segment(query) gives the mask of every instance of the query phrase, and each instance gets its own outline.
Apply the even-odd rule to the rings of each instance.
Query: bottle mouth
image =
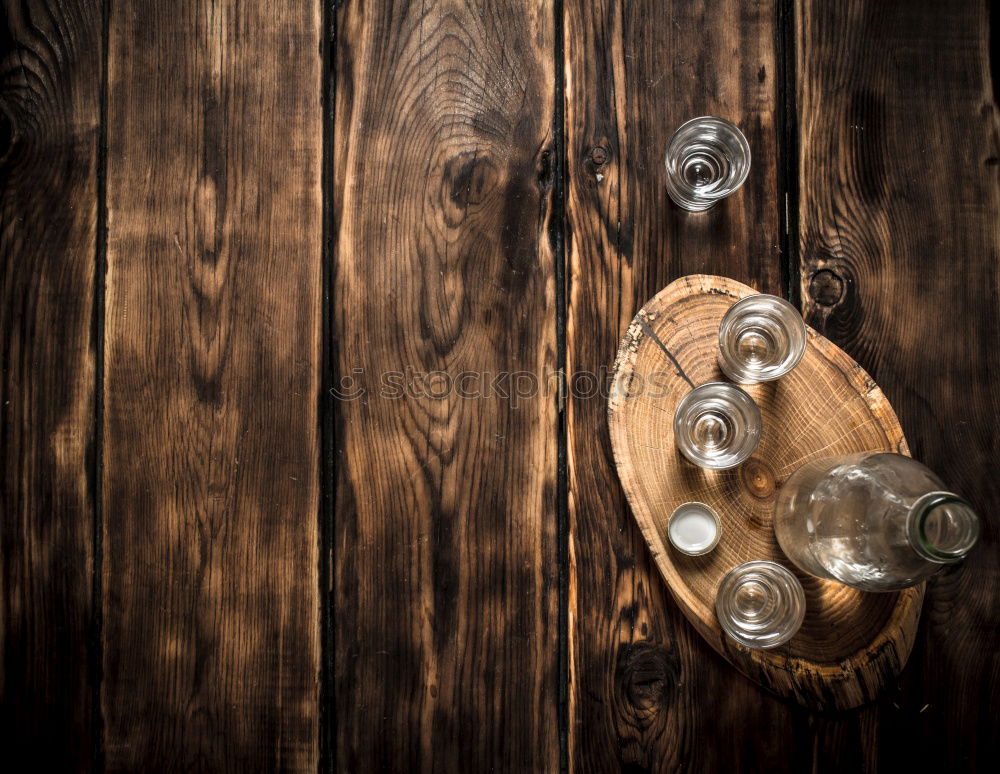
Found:
[[[964,558],[977,542],[980,531],[980,522],[970,504],[962,498],[952,493],[940,491],[926,494],[916,501],[909,511],[907,522],[907,531],[911,545],[918,554],[930,561],[943,564],[958,562]]]

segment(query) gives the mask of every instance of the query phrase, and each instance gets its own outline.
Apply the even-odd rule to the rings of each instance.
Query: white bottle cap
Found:
[[[719,540],[721,532],[721,523],[716,511],[704,503],[691,501],[678,506],[669,517],[667,527],[668,537],[672,545],[680,552],[693,556],[705,554],[714,549]]]

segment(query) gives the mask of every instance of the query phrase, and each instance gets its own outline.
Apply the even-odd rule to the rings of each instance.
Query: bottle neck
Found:
[[[955,494],[935,490],[918,499],[910,509],[907,520],[907,534],[910,545],[922,557],[932,562],[944,564],[957,562],[964,558],[976,543],[980,532],[980,522],[969,503]]]

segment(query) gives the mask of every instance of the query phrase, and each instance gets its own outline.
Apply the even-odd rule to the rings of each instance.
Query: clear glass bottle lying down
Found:
[[[791,476],[778,493],[774,522],[777,539],[786,556],[799,568],[815,576],[835,580],[865,591],[891,591],[913,586],[965,556],[978,541],[980,522],[967,500],[945,490],[942,481],[926,467],[903,455],[878,452],[824,458],[805,464]]]

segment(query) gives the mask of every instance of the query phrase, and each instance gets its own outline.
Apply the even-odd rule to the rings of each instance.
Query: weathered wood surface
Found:
[[[693,629],[670,599],[617,481],[607,432],[605,395],[572,391],[575,372],[599,373],[605,388],[621,336],[641,304],[676,277],[696,272],[722,273],[767,292],[781,293],[778,150],[779,71],[776,53],[778,11],[772,2],[752,5],[735,1],[614,3],[567,0],[565,29],[567,190],[567,371],[571,389],[568,405],[570,592],[569,760],[571,768],[588,772],[628,766],[636,770],[670,770],[693,765],[700,770],[780,770],[807,767],[812,753],[803,713],[740,677]],[[671,204],[664,189],[663,151],[673,130],[688,118],[709,113],[732,119],[746,133],[754,156],[750,176],[741,191],[703,215],[685,214]]]
[[[107,769],[122,771],[176,771],[315,770],[318,761],[319,609],[318,558],[319,488],[318,412],[321,303],[321,14],[318,2],[278,5],[252,0],[237,3],[115,2],[110,5],[107,110],[107,252],[103,450],[103,724]]]
[[[802,299],[808,321],[845,349],[875,377],[898,413],[915,457],[934,469],[951,488],[969,498],[986,521],[980,545],[964,566],[929,582],[918,642],[898,688],[872,708],[840,721],[834,751],[852,750],[877,768],[989,770],[996,766],[1000,727],[990,710],[1000,698],[997,655],[1000,650],[1000,567],[996,507],[1000,499],[1000,481],[989,472],[1000,451],[997,439],[1000,320],[998,265],[1000,258],[1000,122],[997,107],[998,72],[990,70],[990,45],[1000,19],[989,17],[989,4],[857,0],[841,5],[803,0],[796,3]],[[831,756],[830,766],[850,765]]]
[[[94,380],[96,357],[93,324],[98,195],[97,176],[101,37],[99,4],[92,2],[9,2],[4,6],[3,53],[0,62],[0,459],[4,468],[0,474],[0,616],[3,708],[0,720],[5,755],[32,761],[39,770],[91,770],[94,643],[89,642],[92,619],[94,484]]]
[[[552,771],[559,764],[556,496],[557,394],[547,377],[556,367],[555,270],[548,232],[552,210],[554,75],[552,6],[520,0],[493,3],[438,2],[398,8],[347,2],[337,16],[335,133],[333,145],[334,262],[330,332],[336,343],[336,422],[335,595],[336,765],[339,770]],[[537,393],[521,396],[524,373],[536,378]]]
[[[95,345],[93,323],[98,197],[97,173],[100,101],[101,35],[99,2],[6,2],[0,61],[0,466],[0,652],[2,659],[0,733],[5,756],[32,761],[37,770],[90,770],[93,732],[94,648],[90,639],[93,570]]]
[[[810,328],[805,354],[794,370],[776,382],[743,386],[761,410],[761,441],[752,456],[736,469],[704,472],[683,459],[676,450],[673,428],[674,409],[693,385],[727,381],[717,362],[719,325],[732,304],[756,291],[741,283],[718,276],[690,275],[676,280],[642,307],[620,343],[608,407],[609,431],[618,474],[639,527],[674,600],[700,634],[742,672],[774,692],[818,710],[850,709],[872,700],[900,673],[914,643],[924,585],[894,593],[868,594],[801,573],[785,559],[774,534],[773,519],[776,496],[789,476],[804,464],[821,456],[877,450],[906,454],[908,449],[896,416],[881,390],[848,355]],[[785,645],[766,651],[751,650],[730,640],[719,626],[715,611],[716,591],[730,569],[758,558],[785,564],[799,576],[805,593],[806,617],[797,634]],[[709,503],[720,514],[721,536],[718,545],[706,556],[689,557],[671,548],[667,534],[667,519],[676,507],[692,501]]]
[[[999,138],[986,2],[7,2],[0,91],[2,742],[41,769],[684,769],[727,771],[988,766],[999,750],[995,442]],[[898,411],[915,455],[974,501],[989,519],[982,548],[966,567],[932,585],[917,645],[898,687],[853,713],[810,715],[739,677],[691,628],[659,579],[617,482],[604,420],[604,396],[573,374],[592,370],[605,385],[618,341],[641,304],[675,278],[694,271],[800,295],[809,320],[877,378]],[[755,163],[745,187],[715,211],[681,214],[667,201],[661,155],[672,130],[688,117],[715,112],[748,132]],[[319,395],[359,368],[377,392],[380,372],[534,372],[541,393],[514,406],[503,396],[354,400]],[[557,376],[564,358],[571,392],[560,415]]]

